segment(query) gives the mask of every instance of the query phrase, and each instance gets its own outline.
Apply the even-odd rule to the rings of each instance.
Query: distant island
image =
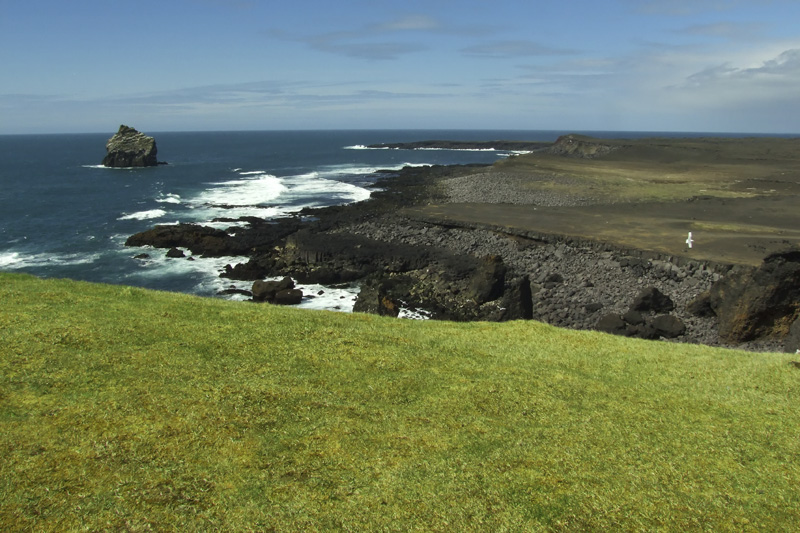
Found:
[[[487,141],[464,141],[442,140],[427,140],[423,141],[392,143],[384,143],[368,145],[367,148],[382,149],[406,149],[410,150],[419,149],[439,149],[462,150],[487,150],[510,151],[524,151],[529,152],[544,149],[549,147],[554,143],[550,142],[522,141],[499,140]]]

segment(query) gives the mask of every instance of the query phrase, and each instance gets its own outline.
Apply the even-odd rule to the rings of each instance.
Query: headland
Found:
[[[355,310],[393,315],[401,307],[424,309],[434,318],[457,320],[502,320],[533,319],[573,329],[601,329],[620,334],[753,349],[783,350],[788,327],[800,311],[790,304],[784,317],[753,335],[721,333],[719,296],[727,284],[754,275],[764,258],[800,244],[800,139],[766,138],[720,138],[609,140],[569,135],[492,165],[413,168],[383,173],[370,200],[346,206],[302,211],[297,217],[275,221],[249,219],[247,227],[223,231],[191,225],[159,226],[129,239],[128,244],[187,248],[197,255],[245,255],[222,275],[236,279],[258,280],[271,276],[289,276],[300,282],[338,283],[359,281],[363,287]],[[643,308],[638,300],[647,292],[664,295],[671,304]],[[792,264],[793,254],[779,257]]]

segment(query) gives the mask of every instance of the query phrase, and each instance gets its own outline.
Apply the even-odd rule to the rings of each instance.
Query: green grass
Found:
[[[789,365],[790,354],[757,354],[611,337],[592,332],[565,331],[534,322],[492,324],[401,321],[366,315],[305,311],[100,285],[0,273],[0,530],[253,530],[594,531],[793,531],[800,521],[800,371]]]

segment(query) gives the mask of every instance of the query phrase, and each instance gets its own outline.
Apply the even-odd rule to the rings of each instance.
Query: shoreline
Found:
[[[585,177],[539,166],[554,163],[550,153],[532,162],[540,168],[519,170],[521,155],[501,164],[413,168],[381,172],[371,199],[345,206],[303,210],[291,219],[250,224],[231,233],[210,233],[187,227],[176,230],[168,240],[154,228],[148,236],[129,239],[129,245],[184,246],[196,254],[230,252],[232,247],[248,261],[230,267],[222,276],[240,280],[253,280],[286,275],[301,283],[331,284],[358,281],[363,286],[354,310],[395,315],[399,306],[429,311],[433,318],[453,320],[502,320],[533,319],[572,329],[596,329],[604,315],[624,315],[642,289],[656,288],[675,302],[670,314],[686,328],[673,340],[762,351],[781,351],[781,339],[765,339],[733,344],[719,342],[717,317],[696,316],[686,307],[731,271],[753,267],[663,250],[649,250],[604,240],[503,224],[497,214],[521,209],[536,213],[605,209],[622,214],[641,204],[628,202],[608,203],[604,191],[585,187]],[[569,136],[552,145],[568,153],[556,154],[561,165],[614,156],[627,141],[597,141]],[[644,312],[640,331],[645,331],[660,312]]]

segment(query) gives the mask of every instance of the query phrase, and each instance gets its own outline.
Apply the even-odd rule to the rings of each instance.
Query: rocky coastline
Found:
[[[522,203],[532,205],[581,206],[592,198],[536,189],[527,198],[515,194],[500,172],[487,177],[490,167],[476,166],[433,167],[383,172],[371,199],[346,206],[304,210],[293,217],[270,221],[251,219],[226,231],[189,224],[158,226],[129,238],[126,245],[189,249],[193,255],[244,257],[241,263],[226,267],[223,277],[254,282],[254,300],[274,301],[278,286],[264,298],[263,278],[286,277],[280,290],[295,291],[292,282],[330,285],[358,281],[362,287],[354,311],[397,316],[400,307],[423,311],[432,318],[460,321],[538,320],[560,327],[589,330],[594,329],[622,335],[761,351],[779,351],[790,348],[784,341],[790,323],[766,326],[758,335],[738,335],[720,327],[720,316],[737,312],[722,307],[725,280],[742,284],[745,276],[754,276],[760,269],[621,247],[595,240],[540,233],[482,223],[457,223],[419,215],[411,206],[472,202]],[[800,270],[800,256],[788,254],[777,259],[796,275]],[[293,300],[299,295],[294,292],[283,294]]]

